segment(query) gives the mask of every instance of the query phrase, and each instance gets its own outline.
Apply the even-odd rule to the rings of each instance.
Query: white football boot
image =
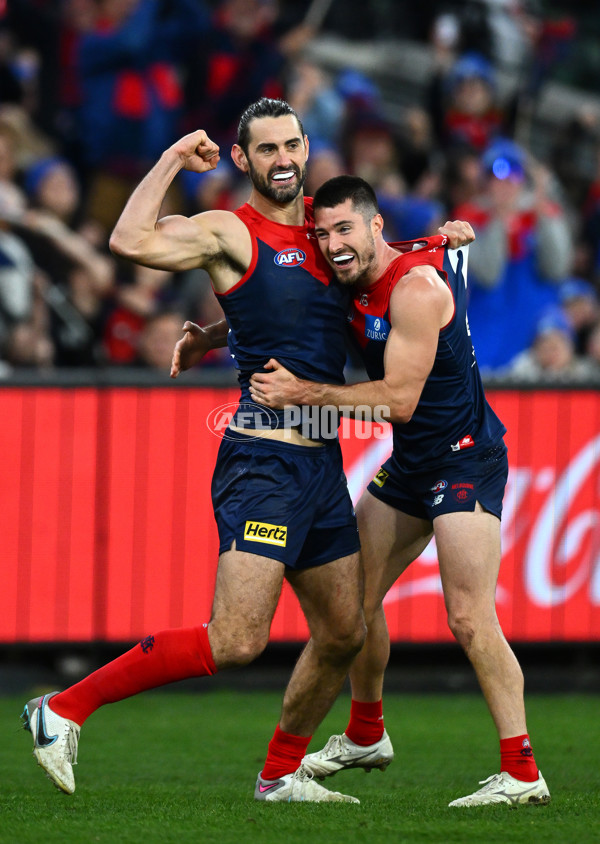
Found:
[[[532,782],[527,782],[516,779],[506,772],[493,775],[480,783],[484,787],[469,795],[455,800],[449,803],[449,807],[466,807],[479,806],[502,803],[508,804],[513,807],[520,805],[537,804],[547,804],[551,800],[547,785],[540,771],[538,771],[538,779]]]
[[[31,700],[25,705],[22,716],[24,728],[33,734],[33,754],[39,764],[56,787],[69,795],[76,789],[72,765],[77,763],[77,751],[80,729],[76,723],[57,714],[50,709],[48,701],[59,692],[55,692]]]
[[[329,790],[315,782],[311,773],[302,764],[295,772],[274,780],[263,779],[261,771],[258,776],[254,794],[255,800],[274,802],[332,802],[361,803],[357,798]]]
[[[385,730],[380,740],[372,745],[364,746],[357,745],[344,734],[331,736],[323,749],[305,756],[301,764],[317,778],[323,778],[334,774],[343,769],[362,768],[369,773],[373,767],[384,771],[394,759],[394,751],[388,735]]]

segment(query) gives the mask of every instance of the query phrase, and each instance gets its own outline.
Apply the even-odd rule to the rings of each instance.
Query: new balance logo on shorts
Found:
[[[244,539],[248,541],[252,541],[276,545],[285,547],[287,542],[287,526],[276,525],[254,521],[245,521]]]
[[[462,438],[455,444],[451,444],[451,450],[454,452],[462,450],[467,448],[474,447],[475,443],[471,435],[467,435]]]

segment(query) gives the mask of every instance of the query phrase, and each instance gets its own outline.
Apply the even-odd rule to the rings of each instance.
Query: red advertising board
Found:
[[[0,639],[1,643],[56,641],[133,641],[164,627],[196,625],[209,619],[218,547],[210,500],[210,480],[220,440],[206,423],[214,427],[215,409],[236,399],[236,390],[200,388],[6,388],[2,392],[0,422],[3,480],[0,491],[0,518],[2,522],[2,589],[0,593]],[[489,391],[488,398],[508,428],[510,475],[504,503],[502,568],[497,593],[498,612],[506,635],[514,641],[600,641],[600,394],[595,391],[516,391]],[[450,640],[433,543],[392,588],[385,602],[392,641],[431,642]],[[350,489],[355,501],[390,451],[390,438],[375,438],[366,427],[343,423],[342,446]],[[306,626],[294,596],[285,588],[272,627],[273,640],[293,641],[306,639]]]

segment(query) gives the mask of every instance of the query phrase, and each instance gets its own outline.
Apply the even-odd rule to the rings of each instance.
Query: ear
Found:
[[[238,169],[245,173],[247,173],[249,169],[248,162],[245,154],[242,148],[237,144],[233,144],[231,151],[231,157],[234,163]]]
[[[307,135],[304,135],[305,155],[305,160],[308,160],[309,154],[309,141]]]
[[[376,214],[372,219],[371,224],[371,228],[373,237],[377,237],[383,232],[384,222],[381,214]]]

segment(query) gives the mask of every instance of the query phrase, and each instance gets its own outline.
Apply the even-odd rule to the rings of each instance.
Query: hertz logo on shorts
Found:
[[[248,541],[252,541],[270,544],[285,547],[287,540],[287,526],[276,525],[254,521],[245,521],[244,539]]]
[[[382,487],[389,476],[389,473],[383,469],[380,469],[376,476],[373,478],[373,482],[380,487]]]

